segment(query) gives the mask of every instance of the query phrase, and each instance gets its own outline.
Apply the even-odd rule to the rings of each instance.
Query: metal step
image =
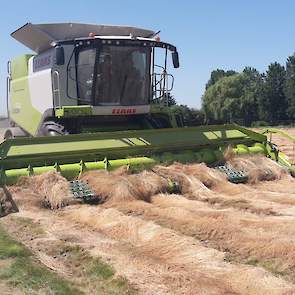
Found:
[[[81,199],[83,199],[84,202],[89,203],[96,203],[100,202],[100,198],[89,188],[88,184],[80,180],[72,180],[74,181],[70,181],[70,185],[74,198]]]
[[[226,174],[229,181],[233,183],[243,183],[247,182],[248,178],[247,174],[243,171],[238,170],[229,165],[224,164],[226,165],[221,165],[214,167],[216,169]]]

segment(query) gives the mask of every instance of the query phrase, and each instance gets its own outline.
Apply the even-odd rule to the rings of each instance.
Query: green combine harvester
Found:
[[[0,181],[2,185],[15,183],[19,177],[43,173],[49,171],[57,171],[70,180],[77,178],[84,171],[98,169],[113,169],[122,165],[139,166],[153,165],[157,163],[188,162],[199,162],[214,163],[222,160],[224,151],[229,145],[238,154],[261,153],[294,171],[292,166],[281,152],[272,143],[268,142],[266,136],[233,124],[184,128],[182,117],[174,115],[170,112],[166,102],[173,87],[174,77],[168,73],[169,51],[174,69],[179,67],[178,53],[175,46],[161,41],[156,31],[126,26],[111,26],[70,23],[52,24],[34,24],[28,23],[10,35],[36,53],[28,54],[13,58],[8,64],[7,102],[10,127],[5,131],[4,140],[0,145]]]

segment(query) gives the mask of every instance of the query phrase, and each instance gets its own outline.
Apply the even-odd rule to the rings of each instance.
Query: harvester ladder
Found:
[[[56,107],[61,107],[61,103],[60,86],[60,78],[59,73],[58,71],[54,71],[53,74],[53,94],[55,99],[54,100],[54,101],[58,101],[58,106]]]
[[[294,165],[295,163],[295,137],[294,137],[286,132],[279,129],[273,128],[268,128],[261,133],[265,134],[269,134],[269,140],[272,144],[272,134],[278,134],[287,139],[292,143],[292,156],[291,165]]]

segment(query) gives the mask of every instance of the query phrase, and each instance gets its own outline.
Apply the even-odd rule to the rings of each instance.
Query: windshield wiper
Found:
[[[125,92],[127,79],[128,77],[127,73],[124,78],[124,80],[120,94],[120,104],[121,102]]]

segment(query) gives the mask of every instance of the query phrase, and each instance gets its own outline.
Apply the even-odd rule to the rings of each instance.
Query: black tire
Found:
[[[69,134],[65,128],[65,127],[60,124],[57,123],[53,121],[46,121],[48,122],[44,122],[41,129],[41,135],[46,136],[59,136]]]
[[[10,131],[9,129],[5,131],[4,136],[3,135],[4,140],[14,138],[13,133],[12,135],[11,129]]]
[[[18,127],[11,127],[7,129],[6,128],[3,138],[5,139],[21,137],[25,137],[29,136],[29,134],[25,132],[25,131]]]

